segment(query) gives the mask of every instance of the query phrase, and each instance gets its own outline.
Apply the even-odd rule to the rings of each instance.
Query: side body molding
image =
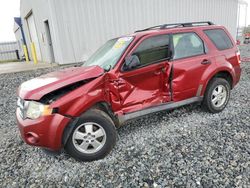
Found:
[[[192,98],[191,98],[177,102],[171,102],[164,104],[159,105],[152,107],[141,110],[123,115],[118,116],[119,121],[120,125],[121,125],[128,121],[129,120],[133,119],[149,114],[165,110],[169,110],[186,105],[191,104],[195,102],[201,102],[203,99],[203,97],[194,97]]]

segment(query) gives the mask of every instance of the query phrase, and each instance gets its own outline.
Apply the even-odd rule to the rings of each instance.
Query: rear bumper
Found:
[[[235,69],[235,79],[233,84],[233,88],[240,80],[241,74],[241,69],[240,65],[238,66],[236,66]]]
[[[62,146],[62,138],[64,129],[69,123],[71,119],[68,118],[59,114],[53,114],[48,116],[44,116],[34,120],[28,119],[22,119],[19,114],[19,109],[17,109],[16,113],[16,117],[19,130],[22,138],[26,143],[30,145],[42,147],[52,150],[57,151],[55,150],[60,150]]]

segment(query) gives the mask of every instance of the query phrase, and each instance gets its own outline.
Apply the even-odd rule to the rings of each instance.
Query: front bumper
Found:
[[[46,116],[43,116],[39,118],[34,120],[30,119],[23,119],[20,115],[20,110],[18,107],[16,111],[16,116],[17,122],[21,135],[22,139],[28,144],[30,145],[42,147],[52,150],[57,151],[55,150],[60,150],[62,146],[62,138],[64,129],[69,123],[71,119],[59,114],[54,114]]]

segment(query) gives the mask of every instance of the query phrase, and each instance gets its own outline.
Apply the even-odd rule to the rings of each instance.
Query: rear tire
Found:
[[[229,100],[230,96],[230,85],[227,80],[226,80],[222,78],[213,78],[207,87],[204,97],[202,105],[205,110],[211,113],[218,113],[222,111],[226,106]]]
[[[117,135],[115,126],[111,118],[107,114],[100,110],[96,109],[91,109],[83,114],[80,118],[78,122],[71,132],[66,144],[65,147],[66,152],[76,159],[82,161],[92,161],[104,158],[104,157],[110,153],[116,142]]]

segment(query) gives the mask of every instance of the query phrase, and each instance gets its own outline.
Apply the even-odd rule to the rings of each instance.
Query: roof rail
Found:
[[[155,29],[165,29],[169,28],[184,27],[202,26],[207,25],[214,25],[214,23],[210,21],[204,21],[200,22],[194,22],[178,23],[166,24],[150,27],[142,30],[138,30],[134,32],[139,32]]]

